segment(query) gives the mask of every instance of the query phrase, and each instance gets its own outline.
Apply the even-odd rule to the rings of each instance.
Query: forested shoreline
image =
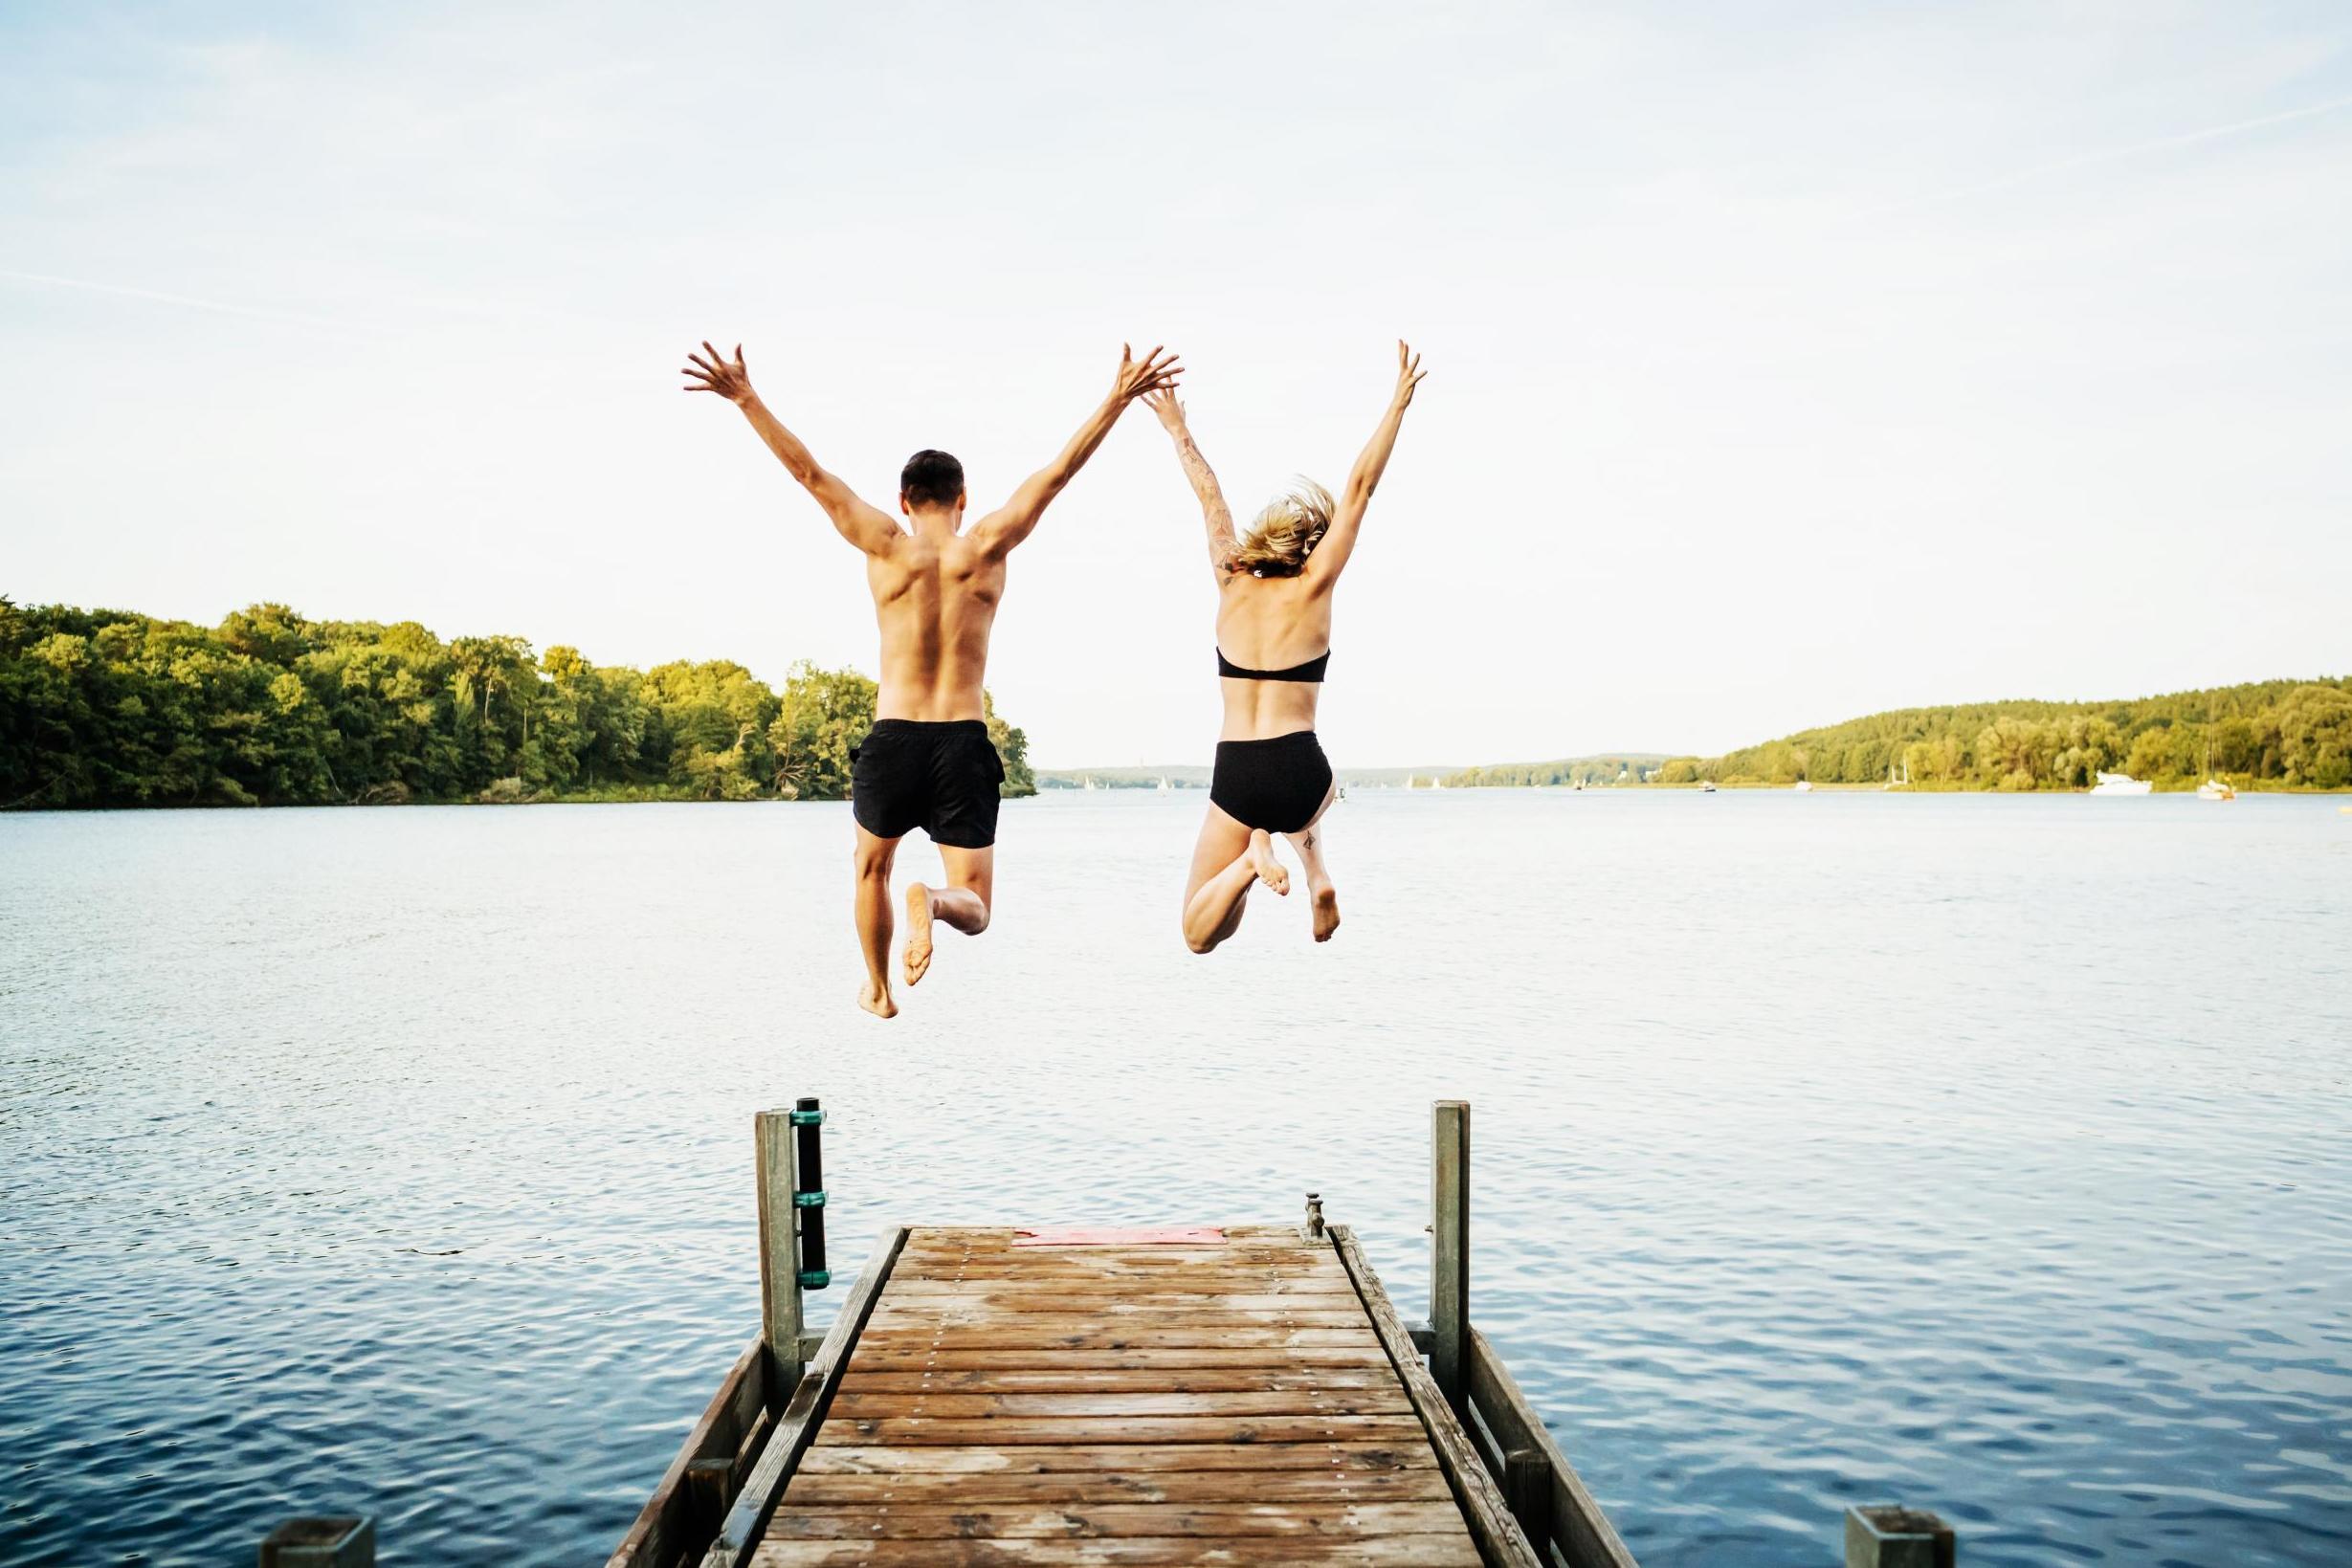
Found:
[[[1714,758],[1684,756],[1663,760],[1640,781],[1659,784],[1874,784],[1903,777],[1913,788],[2018,791],[2087,788],[2103,770],[2149,781],[2159,789],[2190,789],[2211,775],[2241,788],[2341,789],[2352,785],[2352,676],[2279,680],[2102,702],[2006,701],[1896,710],[1796,734]],[[1512,764],[1457,774],[1451,784],[1550,784],[1562,764]]]
[[[0,596],[0,807],[158,806],[489,801],[845,799],[851,751],[873,722],[876,685],[858,672],[795,664],[779,692],[731,660],[674,661],[646,670],[592,663],[569,645],[539,651],[512,634],[441,639],[418,623],[311,621],[280,604],[255,605],[210,628],[118,610],[15,605]],[[1005,764],[1007,797],[1034,793],[1024,733],[998,718],[987,703],[988,729]]]

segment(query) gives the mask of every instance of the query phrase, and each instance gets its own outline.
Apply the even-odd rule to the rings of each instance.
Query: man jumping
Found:
[[[1182,365],[1156,346],[1139,363],[1125,346],[1113,387],[1054,461],[1023,482],[1004,506],[963,530],[966,498],[963,465],[949,453],[926,449],[908,459],[900,478],[901,525],[817,464],[806,446],[775,418],[751,387],[740,344],[730,362],[706,341],[681,373],[691,379],[684,390],[715,392],[736,405],[780,461],[821,505],[843,537],[864,554],[880,633],[880,675],[875,726],[854,756],[853,795],[855,823],[855,920],[869,975],[858,1004],[883,1019],[897,1015],[887,965],[894,928],[888,888],[901,836],[920,826],[941,850],[947,886],[909,885],[904,976],[909,986],[921,981],[931,961],[933,918],[974,936],[988,926],[1002,765],[985,726],[983,686],[992,623],[1005,587],[1007,556],[1034,529],[1044,510],[1098,448],[1132,400],[1175,385]]]

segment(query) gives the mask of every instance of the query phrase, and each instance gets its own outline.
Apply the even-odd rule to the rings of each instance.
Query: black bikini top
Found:
[[[1242,679],[1320,683],[1324,680],[1330,651],[1295,666],[1277,671],[1249,669],[1234,664],[1224,654],[1220,646],[1217,651],[1218,673],[1222,677]]]

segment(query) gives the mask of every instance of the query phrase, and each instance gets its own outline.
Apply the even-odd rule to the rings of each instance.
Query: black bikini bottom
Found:
[[[1330,793],[1335,776],[1314,731],[1306,730],[1260,740],[1220,741],[1216,746],[1211,793],[1212,803],[1245,826],[1272,832],[1296,833],[1309,826]]]

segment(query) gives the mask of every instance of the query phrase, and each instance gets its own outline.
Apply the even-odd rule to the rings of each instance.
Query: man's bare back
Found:
[[[769,411],[752,388],[740,345],[731,361],[704,342],[702,354],[689,354],[687,390],[716,392],[737,405],[774,454],[823,507],[838,531],[864,554],[881,643],[876,726],[855,755],[852,800],[857,824],[855,917],[869,973],[859,1005],[882,1018],[896,1016],[887,968],[893,926],[888,889],[899,840],[918,826],[941,848],[946,886],[911,885],[905,894],[910,925],[903,972],[910,986],[928,971],[934,919],[974,935],[990,920],[997,789],[1003,772],[984,725],[986,662],[1009,558],[1135,398],[1174,386],[1182,366],[1156,347],[1138,363],[1125,346],[1112,389],[1053,461],[1022,483],[1005,505],[965,529],[965,492],[961,463],[943,452],[918,452],[900,475],[900,521],[867,502],[817,463],[805,445]]]
[[[876,717],[932,722],[981,718],[987,658],[994,619],[1006,585],[1007,556],[977,538],[953,534],[940,540],[917,531],[886,554],[868,556],[867,575],[880,634],[881,672]]]

